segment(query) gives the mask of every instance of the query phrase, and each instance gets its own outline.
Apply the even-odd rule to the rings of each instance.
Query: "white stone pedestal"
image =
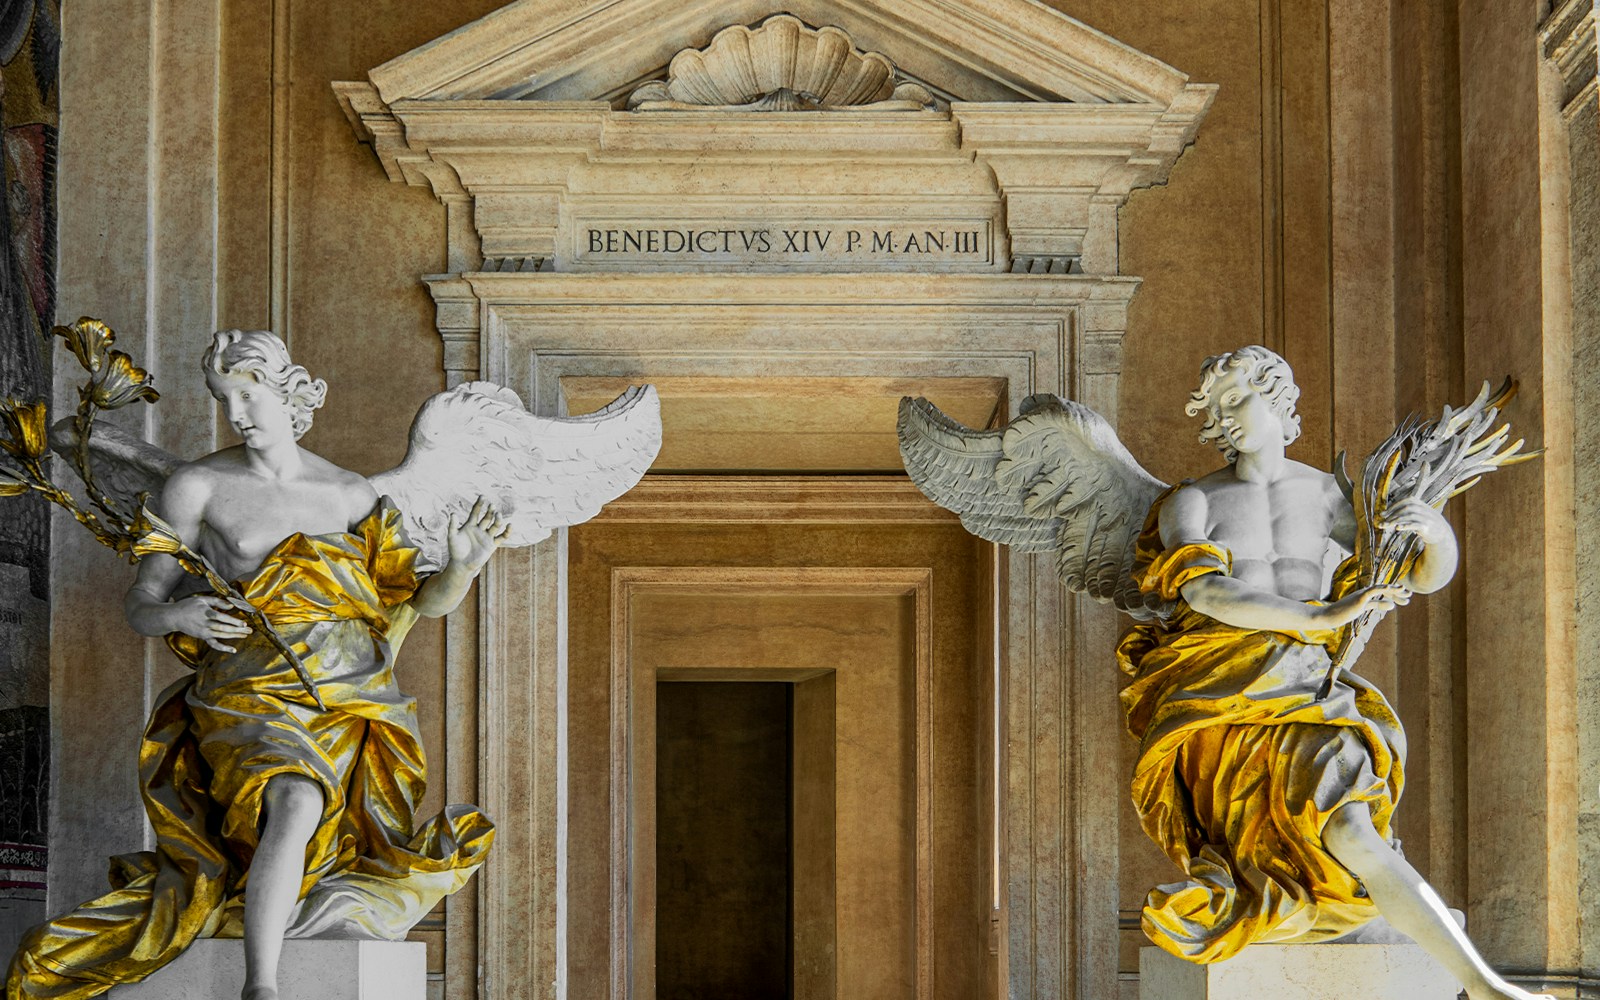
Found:
[[[280,993],[295,1000],[426,1000],[426,947],[418,942],[335,940],[286,940],[279,971]],[[142,982],[113,988],[107,996],[112,1000],[173,1000],[238,998],[244,982],[243,942],[236,939],[202,939],[169,965]]]
[[[1252,945],[1230,960],[1203,966],[1181,960],[1154,946],[1140,949],[1139,1000],[1374,1000],[1456,1000],[1462,987],[1437,962],[1415,943],[1359,944]]]

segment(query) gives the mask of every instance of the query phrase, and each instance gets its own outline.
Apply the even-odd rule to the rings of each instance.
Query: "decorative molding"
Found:
[[[1081,255],[1065,255],[1055,256],[1039,255],[1037,256],[1013,256],[1010,269],[1010,273],[1033,274],[1083,274]]]
[[[335,96],[359,141],[371,146],[390,181],[398,183],[408,180],[399,165],[401,159],[411,152],[404,135],[404,130],[372,84],[365,81],[345,81],[332,83]]]
[[[508,257],[489,257],[484,259],[479,270],[486,272],[510,272],[531,273],[546,270],[549,259],[543,256],[512,256]]]
[[[1261,343],[1279,352],[1285,352],[1285,222],[1283,206],[1284,180],[1284,89],[1282,0],[1259,3],[1258,26],[1260,45],[1260,116],[1262,320]]]
[[[1549,993],[1561,998],[1570,998],[1574,1000],[1600,1000],[1600,977],[1555,973],[1509,973],[1504,976],[1512,984],[1536,993]]]
[[[1597,78],[1600,74],[1600,46],[1597,42],[1600,20],[1597,16],[1598,0],[1567,0],[1556,7],[1540,28],[1540,39],[1544,56],[1552,62],[1560,72],[1564,82],[1563,111],[1570,118],[1583,106],[1597,101]]]
[[[673,57],[666,81],[648,81],[633,92],[626,105],[630,110],[645,111],[716,109],[734,111],[826,111],[868,108],[875,110],[920,110],[933,105],[933,95],[918,83],[897,83],[897,70],[887,55],[859,50],[845,31],[833,25],[815,29],[789,14],[778,14],[752,28],[738,24],[719,31],[705,48],[686,48]]]
[[[958,522],[958,517],[926,499],[907,478],[882,476],[818,477],[812,476],[744,478],[723,476],[647,475],[633,490],[607,505],[595,520],[607,523],[681,521],[714,524],[759,523],[833,523],[894,524]]]
[[[917,956],[915,1000],[934,1000],[933,963],[934,934],[933,623],[933,573],[926,567],[838,567],[612,566],[611,607],[612,674],[611,679],[611,885],[612,935],[611,1000],[628,1000],[641,994],[654,998],[654,905],[639,905],[641,869],[654,879],[654,845],[640,840],[637,800],[654,816],[655,672],[634,663],[633,596],[646,592],[677,591],[700,595],[757,593],[794,595],[912,596],[915,603],[912,657],[915,857],[913,916]],[[794,670],[752,664],[735,671],[743,679],[763,674],[774,679],[794,679]],[[640,991],[640,981],[648,976],[649,985]],[[706,668],[688,668],[691,675]]]
[[[471,204],[453,216],[448,257],[455,261],[538,259],[537,271],[665,269],[899,271],[1066,273],[1117,274],[1117,209],[1134,190],[1163,182],[1215,99],[1216,87],[1190,83],[1184,75],[1053,10],[1022,0],[793,0],[782,15],[749,0],[665,6],[665,0],[523,0],[371,71],[368,80],[333,84],[357,138],[371,146],[391,181],[428,187],[448,205]],[[627,251],[621,236],[669,232],[688,251]],[[733,253],[713,235],[757,233],[765,226],[774,249]],[[782,236],[813,228],[833,238],[822,250],[788,253]],[[929,257],[920,233],[964,242]],[[772,110],[828,110],[799,120]],[[914,250],[874,251],[896,237]],[[636,112],[613,105],[639,79],[629,104]],[[616,253],[603,237],[619,234]]]
[[[519,0],[372,70],[369,76],[383,100],[481,100],[592,101],[625,82],[653,78],[681,49],[702,47],[710,36],[707,26],[749,25],[776,12],[773,0]],[[940,91],[971,101],[1114,103],[1170,103],[1187,83],[1184,74],[1045,5],[1027,0],[791,0],[776,9],[812,25],[836,25],[846,29],[857,44],[894,55],[898,68]]]
[[[435,324],[444,344],[444,368],[453,385],[458,381],[467,381],[479,377],[480,359],[481,316],[478,298],[469,283],[453,274],[422,276],[435,302]]]

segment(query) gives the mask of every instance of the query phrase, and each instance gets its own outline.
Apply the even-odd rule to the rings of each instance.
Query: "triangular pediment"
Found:
[[[708,46],[718,32],[733,25],[755,25],[776,14],[791,14],[808,26],[841,28],[858,48],[887,56],[903,80],[920,83],[943,99],[970,102],[1020,102],[1170,105],[1185,88],[1185,74],[1034,0],[519,0],[372,70],[368,76],[385,103],[408,100],[616,101],[643,81],[662,78],[675,54]]]

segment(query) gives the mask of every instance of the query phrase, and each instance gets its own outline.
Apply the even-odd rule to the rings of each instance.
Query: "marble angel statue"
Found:
[[[242,443],[186,464],[137,440],[97,432],[86,487],[115,494],[100,517],[69,508],[110,545],[106,515],[126,508],[142,478],[160,500],[140,504],[130,548],[143,558],[124,605],[128,622],[142,635],[163,636],[193,671],[158,697],[140,749],[140,782],[158,849],[112,859],[112,891],[30,931],[10,966],[5,998],[83,998],[144,978],[180,954],[197,937],[244,937],[247,1000],[277,997],[277,964],[285,936],[399,938],[439,900],[462,887],[485,858],[495,830],[475,807],[455,804],[423,823],[413,815],[424,791],[424,763],[414,701],[398,689],[392,661],[416,617],[450,613],[497,547],[532,544],[559,527],[585,521],[639,480],[660,448],[659,403],[652,387],[634,388],[598,413],[566,420],[534,416],[511,390],[477,381],[434,396],[417,413],[403,465],[370,478],[336,466],[299,446],[327,386],[291,360],[282,341],[268,332],[230,330],[216,333],[201,365],[207,386]],[[103,367],[93,353],[129,368],[103,324],[58,329],[98,381]],[[195,592],[197,563],[205,576],[233,581],[233,593]]]
[[[1431,953],[1464,985],[1472,1000],[1531,997],[1488,967],[1438,896],[1396,849],[1389,826],[1403,783],[1404,738],[1399,721],[1381,693],[1348,668],[1377,617],[1397,605],[1445,586],[1458,566],[1456,537],[1438,508],[1485,472],[1522,458],[1503,426],[1484,435],[1511,386],[1429,424],[1412,419],[1368,462],[1360,485],[1285,457],[1285,447],[1299,435],[1298,388],[1284,359],[1260,346],[1208,358],[1186,412],[1205,416],[1201,439],[1221,449],[1227,465],[1199,479],[1168,488],[1138,465],[1098,413],[1054,396],[1031,396],[1005,429],[975,432],[949,419],[924,399],[902,401],[899,432],[906,469],[927,497],[959,514],[969,531],[1021,551],[1054,552],[1065,585],[1112,603],[1138,620],[1115,651],[1129,682],[1121,695],[1127,728],[1140,745],[1131,791],[1144,830],[1184,872],[1185,880],[1151,890],[1141,920],[1148,938],[1169,953],[1201,964],[1227,959],[1252,942],[1316,942],[1352,933],[1380,915]],[[1331,546],[1347,557],[1332,571]]]

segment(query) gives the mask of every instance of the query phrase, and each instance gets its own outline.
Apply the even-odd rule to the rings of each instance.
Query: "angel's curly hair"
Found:
[[[327,390],[326,381],[312,377],[306,368],[293,362],[283,341],[269,331],[229,329],[216,332],[202,359],[203,372],[221,374],[249,374],[260,384],[272,390],[294,408],[293,431],[297,441],[312,427],[314,410],[323,405]]]
[[[1289,365],[1281,356],[1264,347],[1251,345],[1208,358],[1201,367],[1201,384],[1191,395],[1184,412],[1192,417],[1204,411],[1207,417],[1199,435],[1199,442],[1212,444],[1219,449],[1230,464],[1238,458],[1238,452],[1229,443],[1222,427],[1217,403],[1212,394],[1216,382],[1232,371],[1244,370],[1247,383],[1263,397],[1283,425],[1285,446],[1300,437],[1300,419],[1294,410],[1300,394]]]

